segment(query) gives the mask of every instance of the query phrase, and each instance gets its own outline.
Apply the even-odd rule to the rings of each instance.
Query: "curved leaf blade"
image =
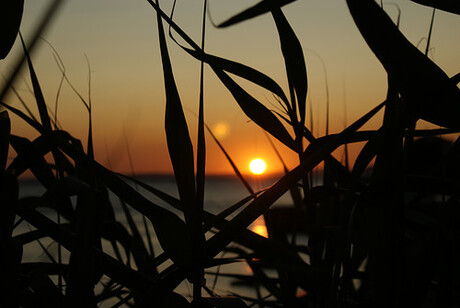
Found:
[[[216,67],[225,71],[243,78],[254,83],[278,96],[287,106],[288,104],[288,100],[284,92],[280,86],[271,78],[263,73],[241,63],[226,59],[187,48],[183,47],[183,49],[198,60],[202,60],[207,63],[212,67]]]
[[[177,87],[175,82],[165,37],[161,16],[157,13],[161,57],[163,66],[164,79],[166,96],[166,103],[165,126],[169,153],[173,167],[177,183],[181,201],[190,205],[194,203],[195,196],[194,162],[193,153],[193,149],[186,121]],[[185,214],[187,219],[189,219],[190,213],[186,210]]]
[[[460,15],[460,2],[457,0],[411,0],[411,1],[422,5],[431,7],[446,11],[451,13],[458,14]]]
[[[3,0],[0,6],[0,59],[3,59],[7,56],[13,45],[17,36],[22,18],[24,2],[24,0]]]
[[[286,70],[291,94],[291,103],[297,102],[297,107],[293,105],[292,107],[295,111],[298,107],[300,118],[300,123],[302,127],[305,122],[306,102],[307,90],[308,86],[306,66],[303,52],[301,44],[280,8],[276,8],[272,10],[272,14],[275,21],[279,36],[282,52],[284,57]]]
[[[460,90],[439,67],[408,41],[395,25],[386,13],[372,0],[347,0],[347,4],[355,22],[365,40],[384,67],[395,86],[408,106],[411,116],[416,119],[420,118],[440,126],[451,128],[460,128]]]
[[[292,149],[295,149],[294,141],[285,128],[275,115],[268,109],[243,89],[231,78],[223,71],[215,67],[212,67],[214,71],[221,81],[231,93],[240,107],[247,116],[258,125],[288,147]]]

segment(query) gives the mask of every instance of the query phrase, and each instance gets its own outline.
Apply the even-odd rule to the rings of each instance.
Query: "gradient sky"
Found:
[[[127,151],[129,147],[136,173],[167,173],[171,171],[164,133],[164,91],[154,10],[144,0],[68,0],[44,36],[59,53],[65,65],[68,77],[83,96],[88,97],[88,69],[85,54],[91,64],[91,89],[96,157],[99,161],[117,171],[130,172]],[[303,45],[309,80],[309,100],[313,105],[314,127],[315,136],[324,135],[326,94],[323,61],[326,67],[330,94],[331,118],[330,132],[337,132],[343,129],[345,118],[349,124],[385,99],[386,79],[385,72],[360,35],[349,13],[344,0],[299,0],[284,7],[284,12]],[[214,29],[209,22],[207,26],[206,50],[210,53],[241,62],[260,70],[272,77],[287,91],[287,84],[276,29],[271,16],[267,14],[227,29]],[[249,121],[211,71],[206,69],[206,122],[213,128],[226,126],[226,132],[220,135],[221,141],[242,171],[246,172],[251,159],[257,157],[266,158],[269,172],[280,172],[281,166],[262,131]],[[460,72],[460,17],[437,10],[431,47],[430,57],[450,76]],[[189,57],[169,40],[174,71],[193,140],[196,140],[196,114],[198,107],[199,63]],[[58,118],[61,125],[78,139],[86,140],[88,117],[82,104],[68,86],[64,86],[59,101]],[[427,36],[432,10],[406,0],[391,1],[401,7],[401,30],[413,44]],[[55,62],[51,48],[41,42],[33,60],[49,106],[53,111],[61,74]],[[202,15],[202,1],[195,0],[179,1],[174,20],[199,43]],[[258,1],[210,0],[210,12],[214,22],[220,22]],[[50,0],[25,0],[25,10],[21,29],[27,39]],[[211,174],[229,173],[231,168],[212,140],[208,137],[208,151],[207,172]],[[275,106],[276,102],[270,93],[250,84],[242,82],[246,89],[267,106]],[[25,70],[15,85],[28,104],[33,105],[27,74]],[[21,51],[17,43],[7,60],[0,62],[0,73],[7,75],[15,58]],[[34,132],[19,120],[13,117],[13,133],[33,138]],[[295,166],[296,157],[281,145],[277,144],[290,167]],[[397,14],[396,7],[386,2],[385,10],[395,19]],[[160,5],[168,13],[172,2],[163,0]],[[7,100],[17,107],[17,102],[11,94]],[[380,123],[376,120],[367,127],[374,128]],[[420,48],[424,50],[426,41],[421,41]]]

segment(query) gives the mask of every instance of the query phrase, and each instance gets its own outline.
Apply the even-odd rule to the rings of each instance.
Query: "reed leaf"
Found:
[[[181,201],[191,209],[184,211],[186,221],[193,220],[192,205],[195,200],[195,182],[193,150],[186,121],[177,87],[175,82],[167,46],[161,17],[157,13],[157,19],[159,34],[160,48],[163,68],[166,96],[166,104],[165,127],[169,153],[173,167]]]
[[[420,118],[437,125],[450,128],[460,128],[460,90],[440,68],[407,40],[384,11],[372,0],[347,0],[348,7],[359,30],[367,43],[384,67],[399,93],[407,104],[412,120]]]
[[[291,95],[292,110],[299,110],[300,120],[299,126],[304,126],[305,121],[306,103],[307,90],[308,86],[306,66],[303,51],[300,43],[289,23],[279,7],[272,9],[272,14],[275,21],[279,36],[282,52],[284,57],[286,69]],[[303,134],[300,130],[298,138]],[[298,105],[295,106],[295,101]]]
[[[274,114],[237,84],[234,80],[223,71],[217,68],[213,67],[214,71],[221,81],[231,93],[240,107],[247,116],[258,125],[288,147],[294,150],[296,149],[293,139],[289,134],[286,129]]]
[[[32,127],[39,132],[43,129],[42,128],[39,122],[32,118],[28,116],[20,110],[9,105],[1,101],[0,100],[0,105],[4,107],[9,110],[23,120]]]
[[[51,123],[46,104],[39,82],[36,74],[29,54],[22,36],[20,36],[24,51],[27,61],[31,80],[33,87],[35,97],[41,120],[42,124],[46,130],[51,131]]]
[[[379,134],[367,142],[359,153],[355,161],[353,166],[352,173],[355,178],[360,178],[365,171],[368,166],[375,157],[377,155],[378,149],[382,147],[382,136],[383,135]]]
[[[4,0],[0,6],[0,59],[3,59],[7,56],[13,45],[17,36],[22,18],[24,2],[23,0]]]
[[[269,12],[273,9],[281,7],[297,0],[276,0],[278,1],[270,0],[263,0],[257,4],[235,15],[223,22],[216,26],[222,28],[228,27],[235,24],[245,21]]]
[[[226,59],[216,56],[204,53],[191,49],[181,46],[183,49],[195,58],[199,60],[203,60],[211,66],[216,67],[225,71],[243,78],[254,83],[263,88],[271,92],[279,97],[287,107],[290,107],[288,100],[284,92],[280,86],[271,78],[263,73],[249,66],[230,60]]]
[[[446,11],[451,13],[458,14],[460,15],[460,3],[456,0],[410,0],[412,1],[419,4],[423,5]]]
[[[235,174],[238,178],[240,180],[251,195],[254,195],[254,191],[249,183],[244,177],[241,173],[236,165],[228,153],[220,142],[212,132],[212,130],[206,125],[207,130],[222,152],[225,156],[227,160],[230,164]]]

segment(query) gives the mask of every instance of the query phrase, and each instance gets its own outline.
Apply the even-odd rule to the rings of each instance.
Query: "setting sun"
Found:
[[[258,175],[264,173],[266,169],[266,164],[262,159],[258,158],[254,159],[250,162],[249,168],[252,173]]]

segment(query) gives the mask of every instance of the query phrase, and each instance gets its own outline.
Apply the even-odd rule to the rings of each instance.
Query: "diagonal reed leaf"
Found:
[[[297,0],[276,0],[278,1],[270,0],[263,0],[257,4],[243,11],[221,23],[217,27],[221,28],[228,27],[235,24],[248,20],[266,13],[270,11],[275,8],[280,8],[280,7],[295,1]]]
[[[222,152],[225,156],[227,160],[230,164],[234,172],[238,178],[243,184],[251,195],[253,195],[254,191],[249,183],[244,177],[241,173],[236,165],[228,153],[223,146],[212,132],[212,131],[206,124],[206,128],[208,132],[219,147]]]
[[[419,4],[439,9],[452,13],[460,15],[460,2],[456,0],[440,0],[442,1],[436,0],[410,0],[412,1]]]
[[[268,109],[243,89],[229,76],[223,71],[217,68],[212,67],[214,71],[221,81],[231,93],[240,107],[247,116],[264,130],[268,132],[286,146],[294,150],[296,149],[294,141],[285,128],[275,115]]]
[[[23,0],[4,0],[0,6],[0,59],[4,59],[7,55],[11,49],[14,43],[17,36],[22,18],[24,2]]]
[[[216,56],[204,53],[202,57],[200,51],[197,51],[181,46],[187,52],[198,60],[202,60],[209,64],[210,66],[217,67],[225,71],[243,78],[256,84],[277,95],[283,102],[288,108],[289,106],[288,99],[282,89],[273,79],[259,71],[256,70],[246,65]]]
[[[372,0],[347,0],[348,7],[358,28],[369,46],[382,64],[403,99],[407,104],[411,117],[415,120],[420,118],[440,126],[451,128],[460,128],[460,90],[439,67],[408,41],[382,9]]]

